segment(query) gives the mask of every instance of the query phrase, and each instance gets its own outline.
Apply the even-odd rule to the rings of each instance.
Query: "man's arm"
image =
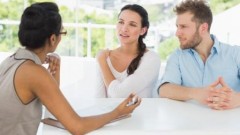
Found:
[[[165,83],[161,85],[159,89],[159,96],[163,98],[168,98],[176,100],[180,100],[184,101],[188,100],[193,99],[193,95],[196,95],[197,91],[196,89],[198,88],[191,88],[178,85],[170,83]]]
[[[183,55],[181,50],[176,50],[169,58],[167,62],[167,66],[166,67],[165,72],[161,80],[159,91],[159,96],[176,100],[180,100],[184,101],[189,100],[191,99],[196,100],[204,104],[207,104],[206,98],[207,100],[210,91],[209,87],[211,87],[211,84],[210,86],[198,87],[197,88],[189,87],[184,86],[183,81],[187,81],[182,79],[184,74],[186,77],[186,72],[181,71],[182,69],[180,68],[184,66],[184,64],[178,60],[181,58],[178,58],[183,56]],[[191,78],[189,78],[188,81],[191,81]]]
[[[208,105],[210,101],[209,101],[208,97],[209,99],[212,89],[213,91],[215,86],[216,88],[217,82],[217,81],[212,84],[206,87],[200,88],[194,88],[186,87],[170,83],[165,83],[160,86],[159,91],[159,96],[163,98],[169,98],[171,99],[184,101],[191,100],[195,100],[203,104]]]

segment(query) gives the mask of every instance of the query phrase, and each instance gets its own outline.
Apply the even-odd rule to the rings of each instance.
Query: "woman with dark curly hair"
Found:
[[[47,109],[62,123],[65,128],[75,135],[84,134],[101,127],[117,117],[131,113],[141,102],[140,98],[136,104],[130,106],[126,105],[133,99],[134,95],[132,94],[117,107],[112,111],[108,113],[96,116],[85,117],[81,117],[74,111],[61,92],[59,88],[60,72],[60,58],[57,54],[53,53],[57,47],[63,34],[67,34],[63,30],[61,16],[60,16],[58,7],[56,4],[48,2],[39,3],[33,4],[25,9],[21,19],[18,36],[21,44],[24,48],[19,49],[11,56],[1,63],[0,68],[0,128],[0,135],[32,135],[36,134],[41,119],[42,111],[42,105],[46,106]],[[41,65],[45,63],[49,64],[48,70]]]

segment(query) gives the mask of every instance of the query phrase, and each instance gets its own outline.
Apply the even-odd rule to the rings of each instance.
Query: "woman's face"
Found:
[[[117,35],[119,40],[121,44],[121,45],[126,44],[132,44],[136,43],[137,44],[139,36],[144,34],[146,32],[146,28],[142,28],[141,19],[142,19],[140,15],[137,13],[131,10],[123,10],[120,14],[118,19],[117,28]]]

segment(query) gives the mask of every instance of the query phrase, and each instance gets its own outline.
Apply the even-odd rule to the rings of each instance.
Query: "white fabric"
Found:
[[[97,79],[96,97],[104,97],[119,98],[123,98],[127,97],[130,93],[135,93],[139,96],[143,98],[147,98],[152,97],[152,90],[153,90],[158,79],[159,72],[160,68],[160,58],[158,54],[152,51],[147,51],[143,56],[138,67],[132,75],[128,76],[127,73],[127,68],[125,71],[121,72],[116,71],[112,65],[110,58],[107,58],[107,62],[110,69],[112,73],[116,79],[111,82],[107,91],[104,83],[102,75],[99,64],[98,64],[97,68],[98,72]]]

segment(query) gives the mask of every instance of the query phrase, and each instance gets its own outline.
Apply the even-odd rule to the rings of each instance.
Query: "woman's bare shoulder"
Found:
[[[20,65],[16,73],[16,75],[20,75],[22,77],[20,78],[28,79],[29,81],[29,82],[43,78],[47,77],[51,76],[50,75],[46,68],[41,65],[37,64],[34,62],[30,60],[25,61],[22,65]],[[44,81],[43,79],[42,81]]]

